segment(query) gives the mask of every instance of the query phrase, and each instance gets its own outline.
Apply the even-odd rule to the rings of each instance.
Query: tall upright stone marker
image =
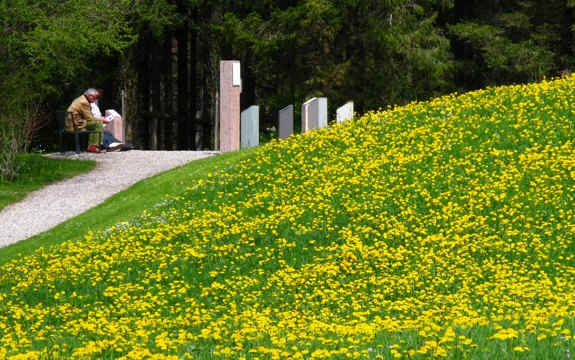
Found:
[[[294,130],[294,106],[290,104],[279,111],[278,137],[283,140],[293,134]]]
[[[312,98],[305,102],[302,106],[302,133],[311,130],[315,129],[319,129],[327,127],[327,98],[323,97],[318,98]]]
[[[241,71],[240,62],[235,60],[229,61],[220,61],[220,94],[219,98],[220,138],[220,152],[227,152],[240,150],[240,133],[241,129],[240,120],[240,95],[242,90]]]
[[[353,119],[354,113],[354,105],[353,101],[349,101],[344,105],[337,109],[336,114],[336,119],[337,123],[340,123]]]
[[[310,106],[311,108],[311,103],[317,99],[315,98],[311,98],[302,104],[301,113],[301,132],[304,133],[310,130],[311,125],[310,122],[311,113]]]
[[[241,149],[255,147],[259,145],[259,106],[253,105],[248,108],[241,113]]]

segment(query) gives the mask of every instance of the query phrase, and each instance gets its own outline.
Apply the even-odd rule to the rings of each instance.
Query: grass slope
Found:
[[[206,178],[209,172],[216,168],[228,169],[241,159],[249,155],[252,151],[242,151],[199,160],[191,163],[138,182],[131,187],[111,197],[103,203],[41,234],[0,249],[0,265],[13,259],[31,254],[40,247],[46,247],[71,240],[76,240],[89,232],[95,232],[102,231],[116,224],[132,220],[145,210],[161,204],[167,196],[174,195],[184,192],[186,187],[202,179]],[[84,161],[72,160],[67,160],[71,167],[79,166],[74,163],[84,163]],[[35,165],[34,170],[29,170],[39,173],[44,171],[42,166]],[[86,162],[93,168],[96,162]]]
[[[4,207],[23,198],[29,193],[41,187],[56,181],[71,177],[91,170],[95,167],[96,163],[92,161],[78,161],[58,159],[50,159],[38,154],[18,154],[18,161],[20,169],[18,178],[13,181],[4,181],[0,180],[0,210]]]
[[[268,144],[238,163],[234,168],[215,170],[160,206],[148,209],[136,221],[118,224],[104,232],[88,234],[83,240],[45,248],[0,267],[0,357],[20,354],[49,358],[282,359],[501,358],[564,359],[575,351],[573,335],[575,303],[575,218],[573,184],[575,165],[574,126],[575,77],[535,84],[494,88],[367,114],[354,122]]]

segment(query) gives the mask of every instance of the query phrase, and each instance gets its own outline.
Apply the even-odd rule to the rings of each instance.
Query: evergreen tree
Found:
[[[456,21],[449,27],[449,32],[454,40],[454,51],[459,63],[458,74],[458,86],[465,88],[475,88],[498,84],[537,81],[544,77],[557,75],[561,69],[570,65],[572,50],[572,32],[568,30],[569,18],[569,9],[564,1],[541,2],[529,0],[493,0],[481,2],[458,1],[455,4]]]

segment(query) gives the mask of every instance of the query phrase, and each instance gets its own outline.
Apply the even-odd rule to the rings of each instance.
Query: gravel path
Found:
[[[191,161],[218,154],[213,151],[147,151],[134,150],[125,152],[115,152],[104,154],[80,153],[53,154],[49,157],[75,159],[89,159],[97,161],[97,167],[91,172],[49,185],[30,194],[22,200],[6,207],[0,211],[0,247],[20,241],[48,230],[57,225],[103,202],[109,197],[127,188],[141,180],[154,175],[182,165]]]

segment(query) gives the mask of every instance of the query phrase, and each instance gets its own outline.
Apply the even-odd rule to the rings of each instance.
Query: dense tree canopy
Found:
[[[127,24],[123,20],[127,7],[125,1],[95,0],[87,2],[42,0],[37,1],[21,0],[0,1],[0,71],[3,75],[0,79],[0,90],[7,95],[3,100],[13,102],[41,100],[42,95],[53,92],[64,82],[71,81],[101,56],[119,55],[121,51],[132,44],[136,38]]]
[[[45,101],[48,94],[58,94],[62,106],[86,84],[109,89],[116,104],[121,89],[125,96],[125,114],[128,121],[128,134],[132,141],[145,148],[189,149],[214,147],[213,125],[216,118],[218,68],[220,59],[241,60],[244,83],[242,105],[260,104],[264,127],[274,126],[278,110],[288,104],[297,104],[312,96],[328,96],[331,111],[349,99],[354,101],[359,112],[454,91],[462,91],[503,83],[529,82],[561,74],[574,67],[575,0],[495,0],[482,1],[458,0],[288,0],[278,1],[258,0],[246,2],[219,0],[96,0],[87,2],[42,0],[11,0],[0,2],[0,89],[5,96],[0,106]]]

